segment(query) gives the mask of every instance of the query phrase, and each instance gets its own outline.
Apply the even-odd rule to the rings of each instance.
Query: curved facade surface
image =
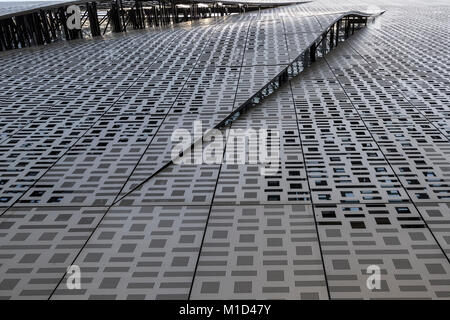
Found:
[[[7,15],[16,14],[22,12],[26,12],[32,10],[58,5],[61,4],[76,3],[80,1],[66,0],[57,0],[55,1],[0,1],[0,17]]]
[[[352,1],[331,1],[323,0],[181,24],[172,27],[0,52],[0,298],[9,299],[139,299],[236,299],[259,298],[314,299],[367,298],[450,298],[450,142],[450,126],[448,25],[450,8],[446,1]],[[217,163],[174,164],[161,168],[172,160],[173,132],[179,128],[197,137],[219,123],[274,79],[302,53],[310,59],[298,76],[286,78],[220,130],[225,148],[232,149],[230,130],[270,130],[278,136],[279,166],[273,174],[261,175],[261,164],[223,162]],[[385,12],[343,42],[337,41],[311,58],[311,45],[330,25],[347,12]],[[66,270],[71,264],[81,267],[81,289],[68,289]],[[367,281],[372,267],[381,269],[380,287],[370,288]],[[324,43],[329,46],[339,28]],[[200,120],[202,128],[196,133],[195,123]]]
[[[57,7],[61,5],[79,4],[81,5],[90,1],[88,0],[47,0],[41,1],[37,0],[25,1],[6,1],[2,0],[0,3],[0,17],[8,15],[14,15],[20,13],[28,12],[39,9],[46,8]],[[277,5],[294,4],[306,2],[305,0],[236,0],[225,0],[220,3],[229,4],[246,4]],[[202,1],[192,1],[199,3],[217,3],[217,1],[209,0]],[[153,4],[158,2],[157,0],[155,1],[142,1],[146,4]],[[108,3],[108,0],[100,0],[100,2]],[[129,1],[123,0],[123,2],[128,3],[134,1]],[[183,3],[183,1],[174,1],[177,2]]]

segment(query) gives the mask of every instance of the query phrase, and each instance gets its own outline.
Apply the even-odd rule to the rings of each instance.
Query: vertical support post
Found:
[[[86,8],[88,12],[89,24],[90,24],[91,36],[93,37],[102,35],[101,34],[100,27],[98,19],[97,7],[95,2],[86,3]]]
[[[315,42],[311,45],[310,50],[310,59],[311,63],[316,61],[316,44]]]
[[[336,22],[336,28],[335,43],[336,41],[335,46],[338,46],[339,40],[339,34],[340,24],[340,20]]]
[[[3,33],[4,31],[6,47],[8,49],[12,49],[14,48],[12,38],[10,27],[10,20],[11,18],[8,19],[3,21],[2,20]]]
[[[349,19],[351,18],[347,17],[345,19],[345,38],[346,40],[349,36],[350,28],[350,21]]]
[[[24,34],[24,32],[21,25],[19,17],[15,17],[14,20],[15,30],[16,44],[16,48],[21,48],[25,47]],[[0,31],[1,33],[1,29]]]
[[[6,49],[6,47],[4,43],[4,37],[3,24],[2,26],[3,22],[3,21],[0,20],[0,51],[5,51]]]
[[[131,13],[131,16],[130,17],[134,19],[134,29],[140,29],[142,28],[141,23],[139,7],[139,2],[136,0],[135,1],[134,8],[133,10],[133,6],[129,11],[129,16]]]
[[[351,21],[352,21],[351,25],[351,29],[352,31],[351,32],[353,36],[355,29],[355,22],[354,21],[356,17],[353,17]]]
[[[122,26],[124,27],[120,30],[126,32],[126,25],[125,16],[125,12],[123,8],[123,4],[122,0],[120,0],[120,6],[119,13],[121,17],[122,21]]]
[[[16,24],[14,20],[14,18],[10,18],[10,23],[9,28],[11,35],[12,43],[14,47],[15,48],[19,48],[18,33],[17,25]]]
[[[174,23],[178,23],[178,19],[176,11],[176,7],[175,2],[174,0],[171,1],[172,15],[172,19]]]
[[[157,27],[159,26],[158,15],[156,5],[154,5],[153,8],[154,21],[154,25]]]
[[[53,14],[51,10],[50,10],[47,12],[48,16],[50,25],[50,29],[53,40],[56,40],[57,38],[56,32],[57,26],[55,26],[55,22],[53,16]]]
[[[302,59],[303,57],[303,69],[304,69],[310,64],[309,62],[310,50],[311,49],[307,48],[304,53]]]
[[[116,0],[115,2],[111,2],[111,10],[109,11],[112,28],[112,32],[116,32],[115,33],[123,31],[122,30],[122,26],[120,14],[120,8]]]
[[[38,45],[42,45],[46,42],[45,41],[43,37],[41,24],[39,16],[37,12],[30,13],[32,21],[35,35],[36,42]]]
[[[66,24],[66,20],[65,11],[63,7],[59,7],[58,10],[57,14],[59,22],[62,27],[63,33],[66,40],[70,40],[70,36],[69,31]]]
[[[24,16],[20,16],[16,18],[16,22],[17,22],[21,31],[23,42],[22,46],[24,47],[27,46],[31,46],[30,38],[30,34],[29,34],[25,18]]]
[[[323,35],[321,41],[321,49],[322,55],[325,55],[327,52],[328,38],[327,40],[328,35],[328,31],[324,34]]]
[[[332,49],[334,45],[334,26],[332,26],[329,31],[330,35],[330,41],[329,46],[330,44],[330,49]]]
[[[47,17],[44,11],[42,10],[40,10],[39,15],[37,13],[38,20],[40,17],[40,19],[42,23],[42,31],[43,37],[45,41],[47,44],[51,43],[51,39],[49,30],[48,26],[48,22]]]
[[[164,23],[164,22],[162,18],[162,11],[161,0],[158,0],[158,9],[157,11],[158,19],[162,26]]]
[[[286,81],[287,83],[288,77],[288,70],[285,70],[279,77],[278,81],[279,83],[280,88],[281,86],[281,85],[285,83]]]

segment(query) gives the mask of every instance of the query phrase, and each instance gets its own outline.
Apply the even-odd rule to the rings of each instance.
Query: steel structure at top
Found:
[[[109,32],[125,32],[129,29],[144,29],[148,27],[155,27],[188,21],[227,15],[233,13],[243,13],[247,10],[259,10],[263,8],[298,3],[302,1],[284,1],[268,0],[236,1],[232,0],[216,1],[208,0],[204,1],[190,0],[164,0],[146,1],[104,0],[92,1],[86,0],[64,1],[36,2],[26,4],[14,5],[14,3],[0,7],[0,51],[5,50],[21,48],[33,45],[39,45],[48,44],[62,39],[67,40],[79,39],[88,36],[99,36]],[[67,25],[73,12],[66,10],[73,5],[80,7],[80,26],[73,28]]]

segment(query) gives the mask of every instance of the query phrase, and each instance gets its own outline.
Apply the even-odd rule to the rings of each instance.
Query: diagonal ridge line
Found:
[[[305,54],[315,42],[322,38],[324,34],[327,34],[329,28],[333,26],[339,20],[347,16],[355,15],[360,17],[373,18],[384,13],[384,11],[382,11],[377,14],[369,14],[358,11],[349,11],[342,14],[331,22],[323,32],[306,46],[305,50],[300,54],[270,81],[237,108],[232,111],[229,115],[212,128],[208,129],[202,136],[181,152],[179,154],[178,158],[190,150],[193,150],[195,146],[203,141],[205,137],[209,135],[212,130],[216,129],[220,129],[231,124],[232,121],[236,119],[248,108],[258,104],[277,90],[282,85],[277,83],[285,82],[291,78],[295,77],[301,74],[301,71],[297,74],[290,76],[288,72],[289,68],[293,68],[294,64],[299,63]],[[175,158],[166,163],[141,182],[127,192],[122,197],[116,198],[118,199],[112,203],[115,205],[135,191],[139,189],[146,183],[162,171],[174,163]],[[274,85],[279,86],[266,96],[261,98],[263,91]],[[258,103],[253,103],[257,99]]]

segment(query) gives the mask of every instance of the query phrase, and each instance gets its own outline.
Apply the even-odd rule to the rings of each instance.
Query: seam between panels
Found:
[[[306,160],[301,136],[295,104],[294,96],[292,90],[291,81],[289,81],[289,90],[291,94],[296,120],[297,129],[298,131],[301,151],[305,169],[305,173],[308,187],[309,191],[310,200],[315,227],[318,242],[319,250],[321,256],[322,264],[328,297],[330,300],[332,299],[329,287],[328,279],[325,264],[322,248],[318,225],[317,223],[315,209],[315,205],[313,201],[313,195],[311,189],[308,170],[307,160]]]
[[[296,124],[299,137],[300,147],[305,170],[306,179],[308,187],[312,214],[314,221],[315,228],[322,265],[324,278],[328,297],[329,300],[331,300],[331,295],[329,287],[328,279],[326,271],[321,242],[320,236],[318,228],[313,200],[310,184],[308,172],[307,164],[303,147],[303,143],[302,141],[301,134],[298,121],[297,110],[296,110],[294,97],[292,89],[291,80],[287,83],[289,84],[289,91],[291,95],[292,103],[294,111]],[[286,32],[285,25],[283,17],[281,17],[284,32],[284,36],[286,44],[287,50],[289,46],[286,36]],[[315,14],[314,17],[318,20]],[[300,77],[298,81],[301,81]]]
[[[38,184],[45,175],[70,151],[71,151],[74,146],[85,137],[85,136],[97,123],[101,121],[108,111],[115,105],[142,76],[152,65],[156,63],[157,59],[164,53],[167,51],[170,46],[177,38],[175,37],[171,40],[170,40],[164,48],[153,60],[148,67],[144,69],[136,79],[125,89],[121,95],[117,97],[117,99],[113,101],[109,107],[100,115],[98,119],[94,121],[92,125],[87,128],[84,132],[70,147],[66,149],[60,157],[48,167],[42,175],[37,179],[11,204],[8,207],[0,216],[2,216],[19,201],[29,191]]]
[[[219,166],[218,174],[213,192],[205,225],[201,242],[199,249],[195,266],[193,273],[191,284],[188,295],[187,300],[191,300],[192,292],[195,281],[198,266],[201,256],[205,238],[206,236],[208,225],[211,214],[215,196],[223,164],[223,161],[225,158],[226,149],[228,140],[229,130],[226,136],[224,148],[222,156],[222,160]],[[253,16],[249,22],[246,35],[245,44],[242,56],[241,64],[238,77],[235,93],[233,104],[233,109],[236,102],[239,85],[240,80],[242,72],[245,55],[245,53],[247,46],[250,27],[255,19]],[[232,125],[231,123],[230,129]]]
[[[199,262],[201,257],[202,250],[207,231],[209,220],[211,215],[212,209],[214,203],[214,199],[216,192],[220,176],[221,171],[223,164],[223,160],[225,156],[226,150],[226,146],[228,139],[228,133],[225,139],[225,143],[224,150],[222,156],[222,161],[219,167],[218,173],[213,192],[211,200],[211,204],[210,202],[209,207],[208,213],[203,232],[202,238],[199,249],[196,262],[195,267],[193,271],[193,274],[190,287],[187,298],[187,300],[192,300],[191,297],[194,284],[198,267]]]
[[[445,260],[450,264],[450,259],[445,252],[445,251],[438,241],[434,234],[425,220],[422,215],[415,203],[412,199],[407,190],[403,184],[401,180],[393,168],[391,164],[377,142],[374,138],[372,133],[367,126],[361,115],[355,106],[353,102],[345,89],[335,73],[328,62],[327,58],[324,56],[324,60],[330,70],[351,104],[365,128],[370,135],[372,140],[376,145],[378,149],[383,156],[383,157],[397,179],[402,188],[410,200],[410,202],[414,207],[418,213],[435,242],[438,247],[443,255]]]
[[[250,203],[243,202],[237,203],[228,202],[218,203],[214,205],[223,207],[228,206],[234,206],[238,207],[242,206],[261,205],[309,205],[308,203],[296,202],[287,202],[279,201],[281,202],[263,203],[260,202]],[[185,203],[181,202],[176,204],[171,204],[163,202],[150,202],[143,206],[153,206],[176,207],[184,206],[187,207],[209,207],[211,204],[199,204]],[[108,206],[86,206],[68,205],[66,206],[14,206],[14,208],[26,209],[35,208],[100,208],[108,208]],[[356,203],[352,203],[350,204],[359,205],[371,204],[378,205],[386,205],[395,204],[392,202],[358,202]],[[450,201],[431,201],[427,202],[421,201],[416,201],[414,202],[421,205],[434,204],[450,204]],[[322,202],[318,203],[315,203],[315,205],[345,205],[345,203],[339,202]],[[126,207],[141,207],[144,205],[126,205]],[[7,215],[3,216],[0,216],[0,220],[3,219],[8,219]],[[412,202],[408,201],[407,202],[398,203],[401,204],[412,204]],[[0,211],[2,209],[6,209],[6,207],[0,207]]]
[[[442,132],[440,128],[436,127],[430,119],[418,109],[418,107],[411,102],[399,89],[401,87],[398,82],[395,82],[391,80],[383,78],[383,80],[386,80],[393,85],[393,87],[415,110],[439,132],[439,134],[443,136],[446,140],[450,142],[450,138],[448,138],[444,132]],[[366,58],[355,49],[351,44],[352,43],[348,43],[349,47],[354,51],[368,64],[370,69],[374,71],[376,71],[376,69],[370,66],[370,62],[366,60]]]
[[[104,219],[108,213],[115,205],[114,200],[107,208],[97,224],[94,228],[93,230],[72,261],[71,265],[74,264],[84,249],[91,239],[93,235],[97,230]],[[196,62],[189,75],[183,86],[184,89],[184,87],[198,62],[204,50],[207,46],[207,44],[212,36],[212,32],[210,36],[210,37],[205,45],[196,61]],[[66,273],[64,273],[60,279],[50,295],[49,294],[48,300],[50,300],[64,279],[66,275]],[[166,50],[162,50],[160,54],[156,57],[154,61],[156,61],[162,54],[166,52],[168,48],[164,49]],[[145,71],[146,71],[152,66],[154,62],[149,66],[149,67],[145,69],[143,73],[138,77],[134,83],[136,83]],[[175,37],[172,41],[170,41],[169,45],[174,42],[176,39]],[[178,92],[177,99],[179,95],[179,94],[182,90],[182,89]],[[146,149],[146,151],[148,147],[153,139],[153,137]],[[215,26],[214,29],[218,27],[219,26]],[[171,105],[173,106],[176,103],[174,102],[175,103]],[[146,152],[144,151],[143,155]],[[159,129],[160,127],[158,127],[158,131]],[[109,107],[108,110],[110,109]],[[168,112],[166,115],[167,116]]]

